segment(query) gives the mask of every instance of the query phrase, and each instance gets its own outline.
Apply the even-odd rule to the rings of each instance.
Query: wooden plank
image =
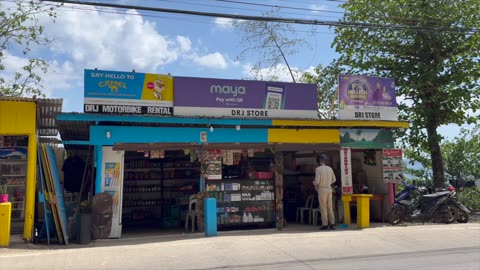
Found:
[[[56,197],[55,199],[57,210],[58,217],[60,222],[60,227],[63,234],[63,238],[66,245],[68,245],[68,234],[67,229],[68,223],[62,188],[60,181],[60,176],[59,178],[56,162],[55,154],[51,146],[46,146],[47,157],[49,162],[50,172],[52,182]]]
[[[49,171],[48,158],[47,160],[46,149],[45,144],[41,144],[42,164],[45,174],[44,174],[46,182],[46,186],[47,186],[49,202],[51,207],[52,214],[54,221],[56,231],[59,242],[61,245],[64,241],[63,240],[63,235],[61,230],[59,221],[58,219],[57,208],[55,204],[55,195],[54,190]]]
[[[43,202],[42,202],[44,213],[44,221],[46,230],[47,238],[47,244],[50,245],[50,239],[48,211],[47,209],[48,207],[48,203],[45,184],[43,168],[41,158],[41,154],[40,147],[37,147],[37,156],[39,165],[40,177],[41,188],[41,192],[39,196],[43,196]]]

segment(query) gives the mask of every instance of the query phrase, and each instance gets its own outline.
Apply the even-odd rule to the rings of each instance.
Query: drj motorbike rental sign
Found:
[[[385,183],[400,183],[404,181],[403,174],[403,153],[401,149],[383,149],[383,178]]]
[[[128,72],[122,72],[95,70],[85,70],[84,79],[84,113],[135,114],[166,115],[171,115],[173,111],[173,77],[165,75]]]
[[[352,194],[353,192],[352,176],[351,159],[351,148],[347,147],[342,147],[340,151],[341,175],[342,193],[345,194]]]
[[[393,79],[387,78],[349,75],[339,75],[339,110],[338,119],[361,120],[384,120],[397,121],[397,106],[395,88],[395,83]]]
[[[231,80],[204,78],[182,77],[175,77],[175,90],[174,97],[175,115],[190,116],[228,117],[243,118],[318,118],[316,84],[311,84],[273,82],[241,80]]]

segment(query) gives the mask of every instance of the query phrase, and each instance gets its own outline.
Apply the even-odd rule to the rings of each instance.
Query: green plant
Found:
[[[6,181],[2,181],[1,183],[0,181],[0,194],[7,194],[7,186],[5,182]]]
[[[458,198],[462,204],[463,204],[468,208],[471,210],[480,210],[480,190],[476,187],[470,187],[468,188],[462,188],[458,193]]]
[[[80,203],[80,213],[91,213],[92,211],[92,204],[90,200],[85,200]]]

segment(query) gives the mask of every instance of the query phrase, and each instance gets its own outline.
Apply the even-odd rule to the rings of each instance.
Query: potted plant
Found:
[[[8,199],[7,186],[5,182],[6,181],[2,181],[1,183],[0,181],[0,203],[3,203],[8,202]]]

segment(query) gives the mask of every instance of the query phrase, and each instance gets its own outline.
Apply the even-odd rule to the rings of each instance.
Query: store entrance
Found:
[[[200,164],[197,160],[193,151],[185,150],[174,150],[170,151],[126,151],[124,159],[123,203],[122,212],[122,232],[127,234],[144,233],[159,233],[166,232],[171,233],[184,231],[185,218],[189,207],[189,196],[199,193],[200,185]]]
[[[341,184],[340,173],[340,156],[338,150],[319,149],[315,151],[305,151],[287,152],[284,156],[286,173],[284,175],[284,196],[283,200],[284,204],[284,217],[287,224],[297,223],[302,224],[319,225],[320,212],[313,209],[319,209],[318,195],[313,184],[315,177],[315,170],[318,165],[318,158],[321,154],[325,154],[328,158],[327,165],[333,169],[337,181],[333,190],[333,204],[336,221],[339,217],[339,202],[341,198],[340,189]],[[312,218],[316,213],[317,219]]]

